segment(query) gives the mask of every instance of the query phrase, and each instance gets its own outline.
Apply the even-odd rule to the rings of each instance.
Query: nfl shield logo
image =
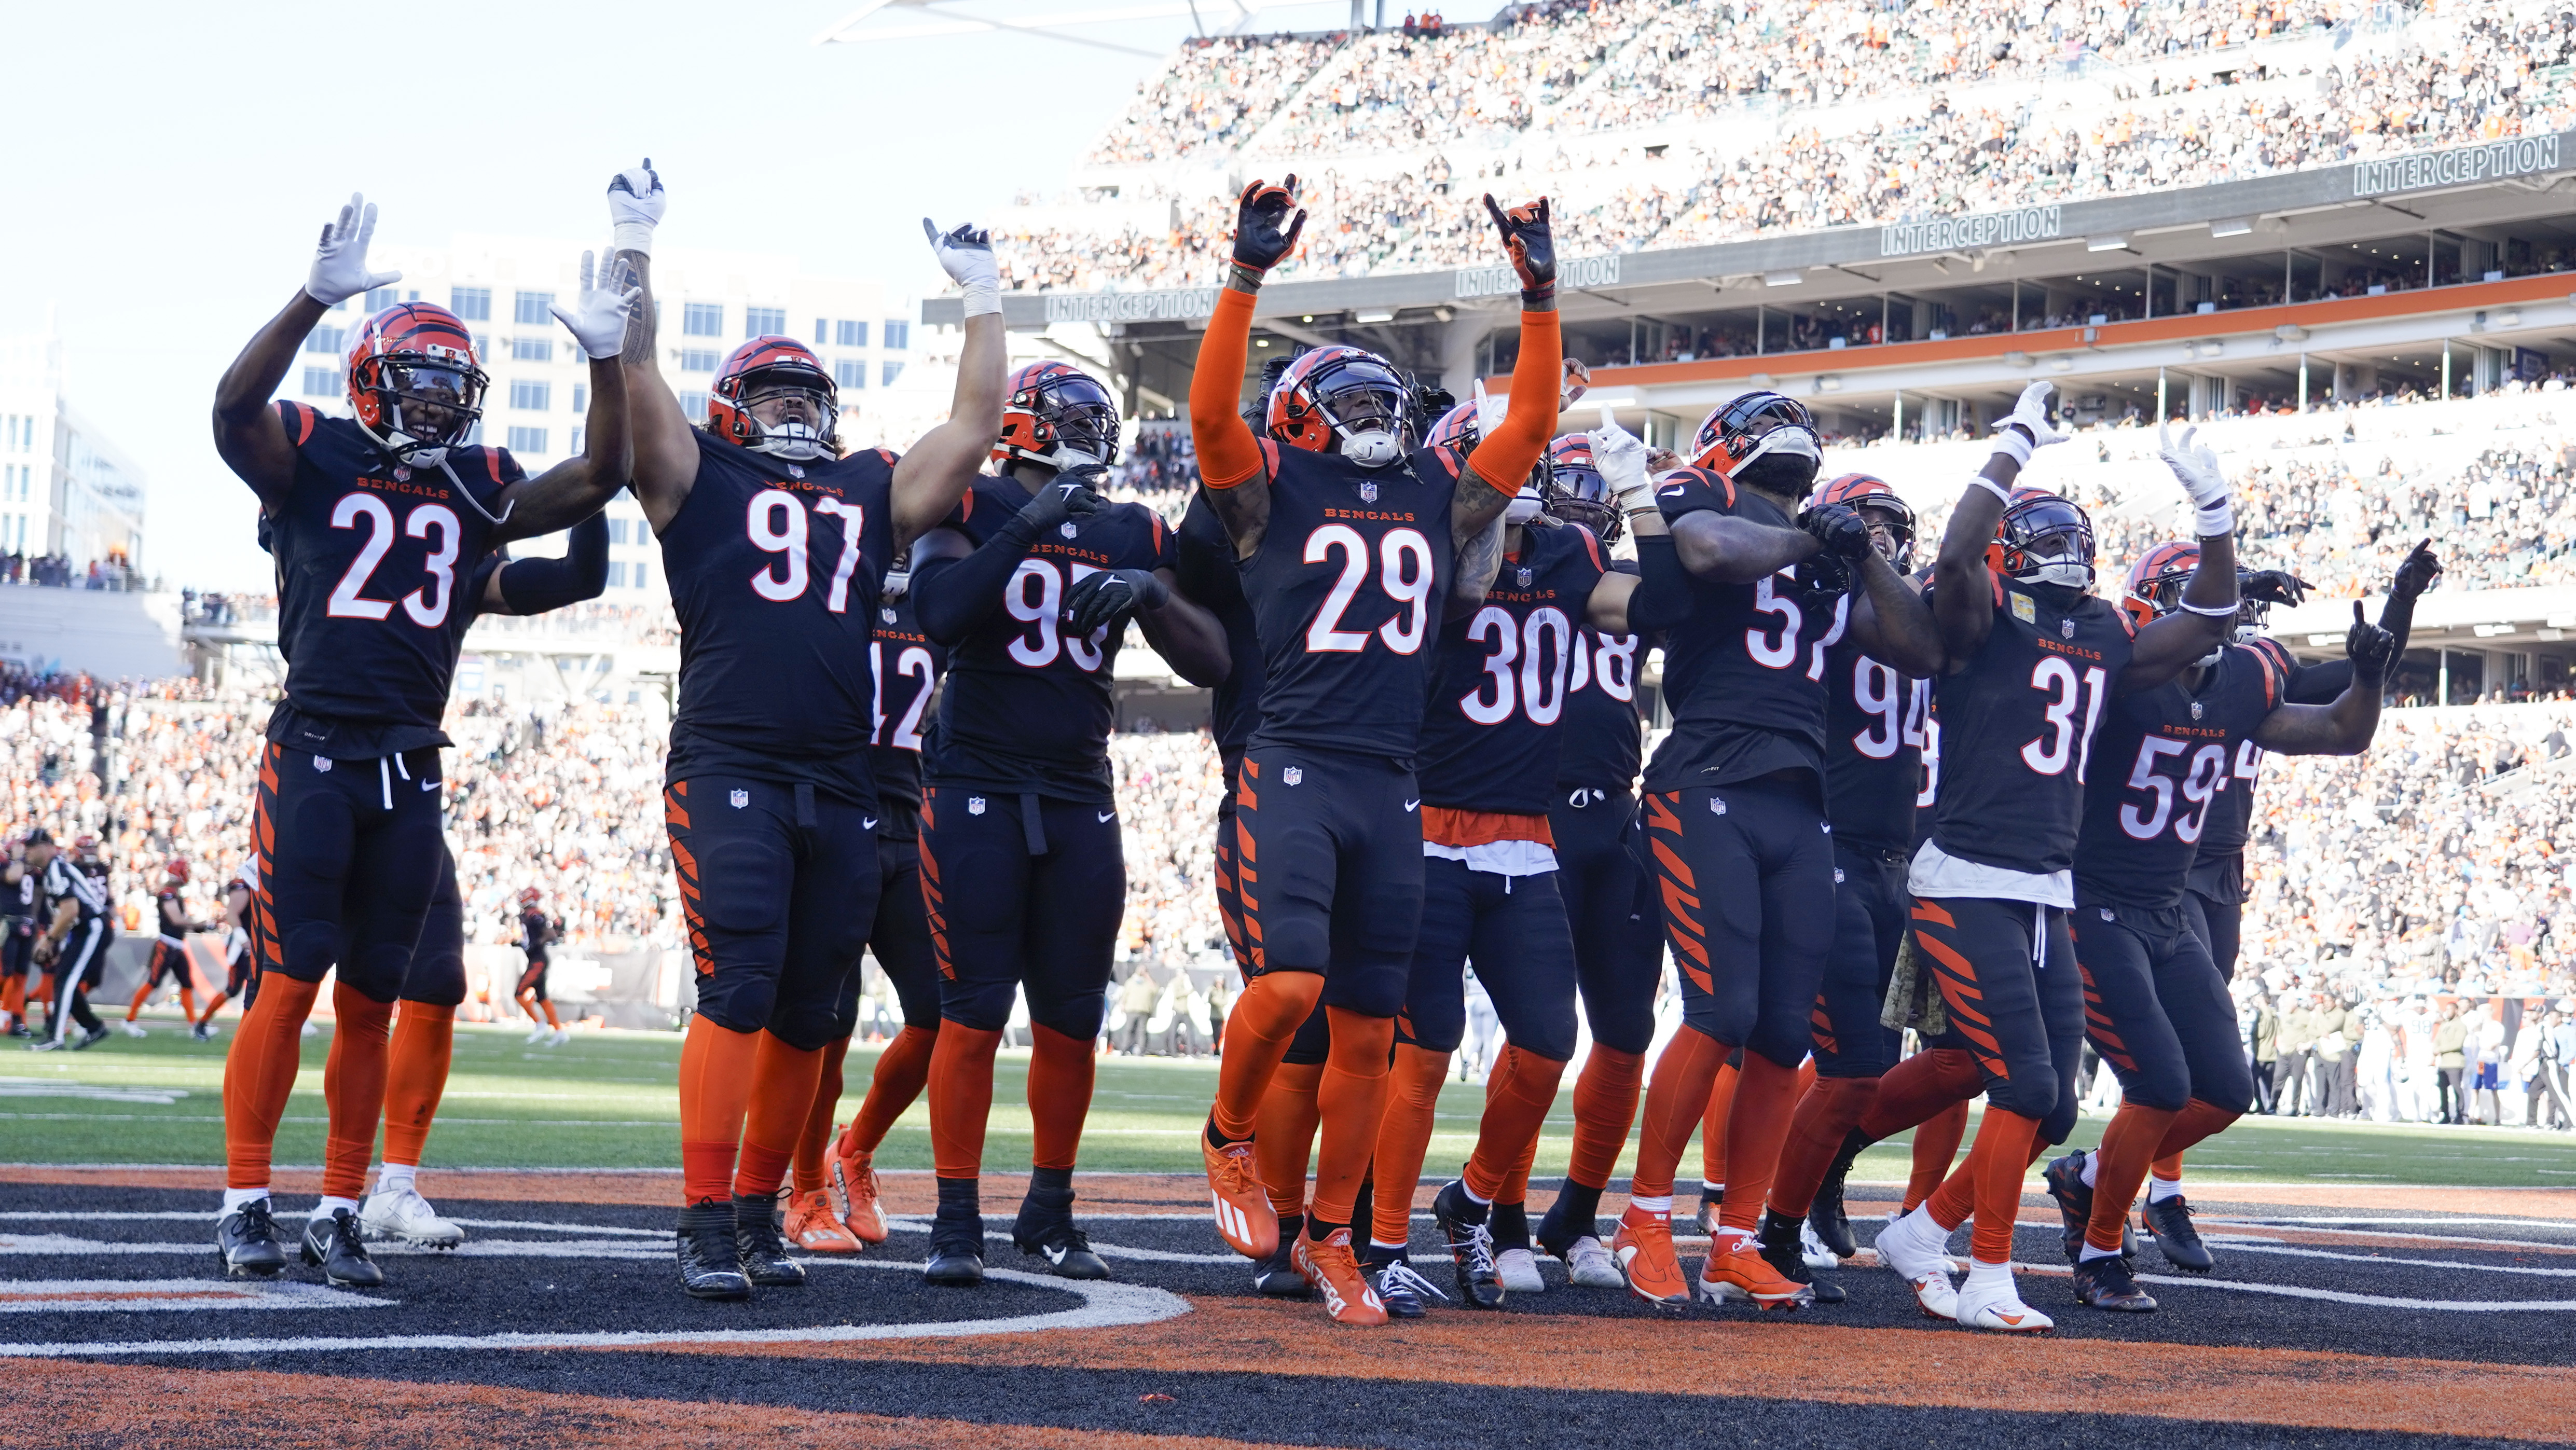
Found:
[[[1303,777],[1302,769],[1296,766],[1289,766],[1282,771],[1282,781],[1291,788],[1301,784]]]
[[[1374,503],[1379,497],[1379,486],[1374,480],[1361,482],[1357,487],[1358,496],[1365,503]]]
[[[1059,525],[1059,534],[1066,539],[1076,538],[1078,530],[1074,523],[1067,521]]]
[[[802,480],[805,476],[805,472],[800,466],[790,463],[785,469],[791,478]]]
[[[968,806],[969,814],[979,816],[985,813],[986,807],[986,798],[979,796],[969,797]]]
[[[883,622],[890,625],[896,623],[897,613],[895,609],[888,607],[880,609],[880,617]]]
[[[737,809],[747,808],[748,802],[748,791],[741,789],[735,789],[730,792],[729,799],[731,805]]]
[[[1529,587],[1533,580],[1533,569],[1526,567],[1522,567],[1517,570],[1516,576],[1518,585],[1523,588]]]
[[[2076,624],[2071,618],[2061,621],[2061,633],[2063,638],[2072,639],[2076,634]]]
[[[2190,711],[2191,717],[2195,720],[2202,719],[2204,708],[2201,702],[2195,701],[2191,704]]]
[[[1727,805],[1722,798],[1712,796],[1710,800],[1710,809],[1712,814],[1721,816],[1727,813]]]

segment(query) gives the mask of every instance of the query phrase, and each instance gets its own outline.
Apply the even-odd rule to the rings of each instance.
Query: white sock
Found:
[[[1736,1240],[1750,1242],[1754,1236],[1750,1230],[1719,1225],[1714,1232],[1713,1241]]]
[[[2085,1153],[2080,1176],[2082,1183],[2089,1188],[2095,1186],[2101,1154],[2097,1151]]]
[[[271,1190],[263,1186],[251,1188],[228,1188],[223,1191],[221,1215],[228,1215],[245,1204],[267,1200]]]
[[[1491,1207],[1492,1199],[1478,1194],[1462,1177],[1459,1182],[1462,1193],[1472,1202],[1482,1206]]]
[[[2097,1259],[2118,1256],[2121,1251],[2116,1247],[2107,1250],[2094,1247],[2087,1241],[2081,1250],[2080,1261],[2092,1261]]]
[[[1672,1202],[1671,1194],[1653,1197],[1631,1196],[1629,1206],[1638,1210],[1661,1216],[1668,1216],[1671,1210]]]
[[[2182,1189],[2180,1180],[2157,1177],[2151,1174],[2148,1181],[2148,1201],[2151,1203],[2182,1196]]]
[[[1713,1182],[1703,1179],[1701,1183],[1701,1192],[1703,1197],[1722,1197],[1725,1185],[1721,1182]]]
[[[355,1214],[358,1210],[359,1206],[356,1200],[344,1197],[323,1196],[318,1202],[311,1217],[318,1221],[328,1221],[337,1210],[345,1210]]]
[[[1398,1256],[1406,1253],[1409,1244],[1403,1243],[1389,1243],[1376,1239],[1372,1236],[1370,1240],[1371,1249]]]
[[[2002,1293],[2018,1298],[2009,1263],[1990,1264],[1981,1260],[1971,1259],[1964,1288],[1991,1294]]]
[[[387,1163],[380,1166],[375,1190],[380,1193],[398,1193],[414,1190],[417,1165],[406,1165]]]

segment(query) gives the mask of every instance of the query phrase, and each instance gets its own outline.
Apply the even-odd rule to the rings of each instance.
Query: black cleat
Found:
[[[1872,1141],[1856,1128],[1849,1131],[1828,1168],[1808,1211],[1807,1221],[1824,1247],[1839,1259],[1850,1259],[1858,1253],[1858,1247],[1846,1213],[1844,1201],[1847,1176],[1858,1155]]]
[[[929,1284],[953,1287],[971,1287],[982,1284],[984,1278],[982,1222],[980,1214],[952,1215],[944,1208],[934,1220],[930,1253],[924,1269],[924,1281]]]
[[[216,1239],[219,1257],[230,1277],[273,1277],[286,1267],[286,1256],[277,1239],[270,1201],[263,1197],[243,1204],[219,1218]]]
[[[1074,1224],[1070,1209],[1074,1196],[1071,1191],[1033,1188],[1024,1200],[1013,1228],[1013,1243],[1023,1254],[1044,1256],[1055,1276],[1080,1280],[1106,1280],[1111,1276],[1105,1262],[1089,1245],[1086,1233]]]
[[[1718,1228],[1724,1200],[1725,1189],[1723,1185],[1710,1186],[1703,1183],[1696,1219],[1699,1232],[1704,1235],[1713,1235]]]
[[[736,1233],[736,1209],[732,1200],[707,1199],[681,1209],[676,1234],[677,1263],[685,1291],[695,1298],[719,1300],[745,1300],[751,1298],[752,1284],[742,1267]]]
[[[1462,1182],[1452,1181],[1436,1194],[1433,1209],[1436,1224],[1445,1241],[1454,1266],[1461,1300],[1468,1307],[1489,1309],[1502,1307],[1506,1294],[1496,1267],[1488,1207],[1476,1205],[1467,1197]]]
[[[1834,1280],[1816,1278],[1806,1262],[1801,1230],[1806,1220],[1779,1214],[1766,1206],[1755,1238],[1762,1257],[1782,1277],[1809,1288],[1813,1303],[1842,1303],[1848,1297]]]
[[[320,1268],[330,1285],[363,1289],[383,1286],[384,1273],[371,1262],[361,1239],[358,1215],[346,1209],[334,1210],[327,1221],[319,1218],[308,1221],[301,1243],[300,1256],[305,1265]]]
[[[2081,1177],[2087,1154],[2082,1150],[2077,1150],[2050,1162],[2044,1172],[2044,1181],[2047,1191],[2060,1208],[2063,1222],[2063,1250],[2070,1264],[2079,1263],[2093,1206],[2094,1190]]]
[[[762,1287],[795,1287],[804,1285],[808,1278],[804,1266],[790,1257],[780,1231],[775,1195],[746,1196],[737,1194],[733,1199],[735,1240],[740,1267],[752,1285]]]
[[[2124,1257],[2113,1254],[2081,1261],[2074,1267],[2073,1280],[2077,1301],[2084,1306],[2115,1312],[2140,1313],[2155,1312],[2158,1302],[2139,1288]]]
[[[2206,1273],[2214,1269],[2214,1258],[2197,1232],[2185,1197],[2178,1194],[2162,1200],[2150,1199],[2141,1214],[2160,1251],[2171,1266],[2187,1272]]]
[[[1253,1282],[1256,1292],[1265,1296],[1303,1300],[1311,1297],[1311,1287],[1296,1267],[1293,1258],[1295,1243],[1304,1230],[1305,1218],[1301,1214],[1282,1217],[1279,1221],[1279,1247],[1271,1257],[1257,1263]]]
[[[1403,1250],[1381,1250],[1372,1244],[1360,1261],[1362,1273],[1390,1319],[1421,1319],[1427,1315],[1427,1298],[1449,1303],[1446,1295],[1411,1266]]]
[[[32,1029],[24,1022],[16,1022],[9,1026],[6,1035],[12,1038],[21,1039],[32,1039],[35,1035]]]

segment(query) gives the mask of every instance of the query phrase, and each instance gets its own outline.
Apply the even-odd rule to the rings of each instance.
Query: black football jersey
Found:
[[[2198,857],[2205,862],[2240,853],[2249,838],[2261,762],[2266,753],[2248,738],[2240,742],[2232,759],[2228,786],[2214,805],[2199,845]],[[2288,679],[2281,696],[2285,703],[2330,704],[2349,686],[2353,668],[2347,659],[2302,666],[2281,646],[2271,639],[2258,639],[2243,647],[2258,653]]]
[[[925,765],[933,784],[979,787],[997,793],[1031,793],[1101,805],[1114,801],[1106,742],[1115,720],[1111,678],[1124,635],[1124,623],[1076,638],[1065,631],[1065,601],[1080,579],[1105,569],[1171,569],[1173,534],[1154,511],[1130,502],[1063,523],[1033,544],[1003,589],[1003,609],[980,622],[951,652],[948,684],[940,698],[938,724]],[[979,548],[1030,502],[1031,496],[1013,479],[982,477],[943,526],[962,532]]]
[[[425,469],[395,465],[351,419],[327,417],[300,403],[275,405],[297,457],[293,482],[263,519],[278,578],[278,646],[288,665],[283,700],[272,715],[267,738],[293,750],[340,759],[367,759],[449,741],[440,728],[463,638],[475,612],[464,592],[493,547],[491,505],[501,490],[525,475],[505,451],[477,446],[450,449],[445,466]]]
[[[520,918],[521,945],[524,950],[533,953],[542,952],[551,940],[550,920],[539,910],[531,908],[521,911]]]
[[[1420,798],[1429,806],[1468,811],[1542,815],[1554,801],[1575,654],[1590,596],[1606,570],[1606,557],[1593,535],[1579,525],[1526,530],[1522,554],[1506,558],[1476,613],[1442,626],[1416,770]]]
[[[2228,796],[2251,796],[2232,776],[2237,753],[2281,700],[2287,676],[2272,659],[2255,650],[2237,646],[2224,649],[2196,693],[2181,680],[2112,699],[2095,745],[2097,765],[2088,782],[2075,871],[2086,895],[2117,904],[2161,909],[2179,904],[2195,857]]]
[[[700,463],[694,487],[659,539],[681,637],[679,701],[671,732],[667,779],[675,783],[696,774],[725,773],[792,785],[808,783],[851,804],[870,804],[874,794],[865,749],[875,719],[875,690],[868,650],[893,538],[889,495],[896,456],[882,449],[797,464],[753,451],[699,430]]]
[[[1909,853],[1915,842],[1916,799],[1922,793],[1924,750],[1931,682],[1905,676],[1846,642],[1827,652],[1827,675],[1830,688],[1826,773],[1828,815],[1837,841],[1861,849]]]
[[[929,639],[918,622],[909,591],[900,597],[880,602],[870,653],[871,668],[877,683],[878,711],[869,745],[881,813],[877,834],[894,839],[913,839],[917,834],[921,795],[921,766],[932,701],[949,658],[946,648]]]
[[[1260,719],[1265,663],[1254,614],[1245,595],[1233,542],[1203,494],[1194,496],[1176,532],[1175,578],[1182,592],[1209,610],[1224,629],[1231,666],[1227,679],[1212,690],[1210,730],[1220,751],[1230,757],[1243,751]]]
[[[1450,513],[1463,462],[1454,450],[1419,449],[1395,465],[1377,469],[1265,440],[1261,444],[1271,477],[1269,524],[1259,550],[1238,565],[1266,661],[1261,716],[1252,743],[1329,748],[1410,762],[1417,748],[1453,561]]]
[[[1798,582],[1791,569],[1748,584],[1723,584],[1692,578],[1693,611],[1669,636],[1664,685],[1674,725],[1646,768],[1646,788],[1658,792],[1730,783],[1793,768],[1824,770],[1828,693],[1825,681],[1828,654],[1849,627],[1849,594],[1812,589]],[[1793,527],[1793,520],[1772,503],[1707,470],[1687,467],[1666,476],[1657,487],[1658,502],[1667,521],[1706,510],[1778,528]]]
[[[1941,750],[1932,839],[1950,857],[2019,872],[2046,875],[2071,869],[2092,758],[2092,742],[2133,650],[2133,628],[2127,612],[2089,594],[2064,613],[1998,576],[1990,576],[1995,595],[1994,623],[1983,646],[1964,666],[1935,683]]]
[[[1643,733],[1637,685],[1645,647],[1639,634],[1614,635],[1588,629],[1577,636],[1560,745],[1556,799],[1566,799],[1574,788],[1603,791],[1606,795],[1633,795],[1642,761]]]

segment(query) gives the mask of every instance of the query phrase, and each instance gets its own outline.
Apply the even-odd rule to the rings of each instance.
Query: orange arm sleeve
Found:
[[[1212,490],[1234,487],[1260,474],[1263,464],[1259,443],[1239,413],[1241,381],[1245,370],[1255,296],[1230,288],[1221,291],[1198,352],[1189,397],[1192,436],[1203,483]]]
[[[1549,445],[1557,419],[1562,366],[1562,345],[1558,314],[1554,311],[1523,311],[1521,321],[1521,345],[1505,419],[1478,446],[1469,460],[1479,477],[1496,490],[1508,494],[1516,491]]]

